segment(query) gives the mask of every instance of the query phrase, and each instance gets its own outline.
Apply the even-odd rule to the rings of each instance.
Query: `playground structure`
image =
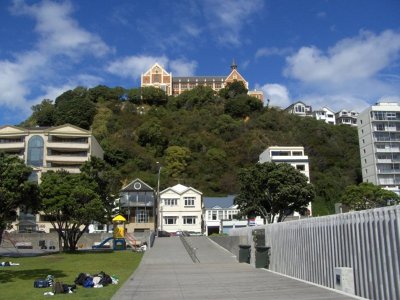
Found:
[[[127,233],[125,225],[126,224],[126,220],[122,215],[118,215],[112,219],[113,225],[114,225],[113,236],[107,238],[97,245],[96,245],[91,248],[95,249],[99,249],[104,247],[108,242],[109,244],[112,240],[113,250],[126,250],[128,243],[132,249],[136,249],[141,243],[131,234]]]

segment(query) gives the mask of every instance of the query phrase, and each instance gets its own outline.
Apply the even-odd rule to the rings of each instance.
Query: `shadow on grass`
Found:
[[[16,279],[29,280],[29,279],[34,280],[40,278],[45,278],[50,274],[54,276],[56,278],[65,277],[66,275],[63,271],[59,270],[50,269],[44,268],[44,269],[22,270],[12,270],[11,266],[10,269],[3,269],[0,273],[0,283],[6,283],[15,281]]]

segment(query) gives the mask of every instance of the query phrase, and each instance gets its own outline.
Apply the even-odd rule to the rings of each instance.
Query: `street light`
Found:
[[[157,188],[157,219],[156,219],[158,224],[156,224],[157,229],[158,231],[158,225],[161,231],[162,229],[162,220],[161,211],[160,194],[160,175],[162,167],[162,166],[158,161],[157,163],[158,167],[158,171]]]

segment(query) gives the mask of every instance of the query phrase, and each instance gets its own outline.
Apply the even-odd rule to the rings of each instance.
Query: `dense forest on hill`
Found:
[[[161,164],[161,189],[179,183],[191,186],[201,191],[204,196],[235,194],[238,190],[237,174],[240,169],[256,163],[261,153],[269,146],[305,146],[305,153],[309,156],[311,181],[316,189],[317,196],[313,206],[313,215],[322,215],[334,212],[334,203],[339,202],[346,185],[361,183],[359,149],[356,129],[348,126],[335,126],[310,118],[301,118],[272,107],[263,107],[259,100],[246,95],[247,90],[240,84],[234,83],[217,93],[206,87],[199,87],[175,97],[167,97],[161,90],[154,88],[129,89],[100,86],[88,89],[81,87],[65,92],[53,101],[45,100],[32,108],[33,114],[20,126],[50,126],[68,123],[91,130],[105,151],[105,160],[115,168],[121,179],[121,186],[136,178],[140,178],[152,186],[156,188],[158,169]]]

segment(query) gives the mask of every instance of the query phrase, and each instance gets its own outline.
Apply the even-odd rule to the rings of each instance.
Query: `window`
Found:
[[[172,206],[176,206],[178,201],[178,199],[174,199],[176,198],[172,199],[164,199],[163,202],[164,200],[164,205]]]
[[[167,225],[173,225],[177,223],[177,217],[175,216],[168,216],[164,217],[164,223]]]
[[[302,151],[293,151],[292,154],[294,156],[302,156],[303,155]]]
[[[28,145],[28,153],[27,164],[29,165],[38,167],[43,166],[43,161],[44,143],[43,139],[41,136],[35,135],[29,140]]]
[[[305,169],[305,165],[296,165],[296,169],[302,171],[306,170]]]
[[[140,210],[140,209],[136,211],[136,222],[139,223],[148,223],[148,212],[144,210]]]
[[[195,206],[195,197],[184,197],[184,205],[187,206]]]
[[[183,219],[183,224],[187,225],[191,225],[196,224],[196,217],[194,216],[184,216]]]
[[[217,220],[217,211],[213,211],[212,214],[212,220]]]

